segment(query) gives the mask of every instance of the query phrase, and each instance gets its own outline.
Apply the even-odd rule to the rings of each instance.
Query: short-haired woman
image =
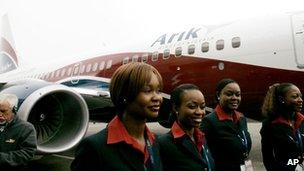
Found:
[[[113,75],[111,80],[110,87],[111,100],[117,109],[117,116],[109,123],[107,127],[100,132],[83,140],[80,144],[76,151],[75,160],[72,162],[71,169],[75,171],[82,171],[86,170],[95,171],[107,170],[112,171],[132,171],[136,170],[141,171],[155,171],[162,170],[161,161],[159,155],[159,148],[154,136],[149,130],[146,125],[147,119],[157,118],[162,100],[160,92],[162,88],[162,77],[156,69],[150,65],[144,63],[134,62],[122,66],[117,69]]]

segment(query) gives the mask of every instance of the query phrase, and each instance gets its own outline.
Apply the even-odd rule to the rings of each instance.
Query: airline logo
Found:
[[[9,139],[4,142],[9,143],[11,144],[16,142],[15,141],[14,139],[13,139]]]
[[[175,33],[170,35],[165,34],[159,37],[151,46],[152,47],[156,44],[160,45],[167,44],[174,42],[178,42],[183,40],[187,40],[191,38],[194,39],[194,38],[198,38],[198,32],[202,29],[200,28],[192,28],[188,31],[184,31],[180,33]]]

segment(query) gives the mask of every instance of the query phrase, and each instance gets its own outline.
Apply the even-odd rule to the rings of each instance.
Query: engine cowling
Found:
[[[39,80],[26,80],[10,82],[0,88],[1,93],[9,93],[16,94],[19,99],[19,108],[17,115],[22,119],[32,123],[37,131],[38,149],[39,153],[56,153],[68,150],[72,148],[79,143],[79,142],[84,136],[87,130],[89,121],[89,114],[87,105],[83,98],[76,92],[64,85],[51,83]]]

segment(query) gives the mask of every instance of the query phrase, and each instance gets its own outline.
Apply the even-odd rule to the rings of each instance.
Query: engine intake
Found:
[[[79,142],[84,136],[88,128],[89,116],[88,108],[85,101],[79,94],[68,87],[60,84],[54,84],[42,81],[25,81],[23,84],[15,83],[1,91],[1,93],[13,93],[18,96],[21,103],[17,114],[21,119],[26,120],[32,123],[37,131],[38,149],[39,153],[56,153],[68,150],[72,148],[79,143]]]

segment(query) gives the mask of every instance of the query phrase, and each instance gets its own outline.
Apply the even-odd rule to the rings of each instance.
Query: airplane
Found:
[[[164,83],[163,95],[164,101],[157,121],[162,125],[168,127],[168,120],[170,112],[169,95],[173,88],[184,83],[192,83],[198,86],[204,93],[209,111],[216,105],[215,96],[215,88],[218,81],[224,78],[232,78],[238,82],[242,91],[242,102],[239,110],[246,116],[256,119],[262,119],[260,108],[267,90],[272,84],[280,82],[292,82],[304,91],[304,12],[291,12],[270,16],[254,18],[247,20],[241,20],[216,26],[206,26],[194,27],[180,32],[166,33],[161,35],[150,42],[143,43],[142,47],[111,52],[107,52],[91,58],[75,61],[33,68],[20,66],[9,27],[8,19],[4,19],[5,23],[2,29],[0,52],[0,93],[14,93],[20,98],[18,115],[23,119],[32,123],[37,130],[38,144],[38,150],[42,153],[56,153],[68,150],[77,145],[84,136],[87,130],[89,120],[99,120],[107,122],[115,115],[115,110],[110,100],[109,85],[113,72],[120,66],[130,62],[144,62],[156,67],[163,77]]]

